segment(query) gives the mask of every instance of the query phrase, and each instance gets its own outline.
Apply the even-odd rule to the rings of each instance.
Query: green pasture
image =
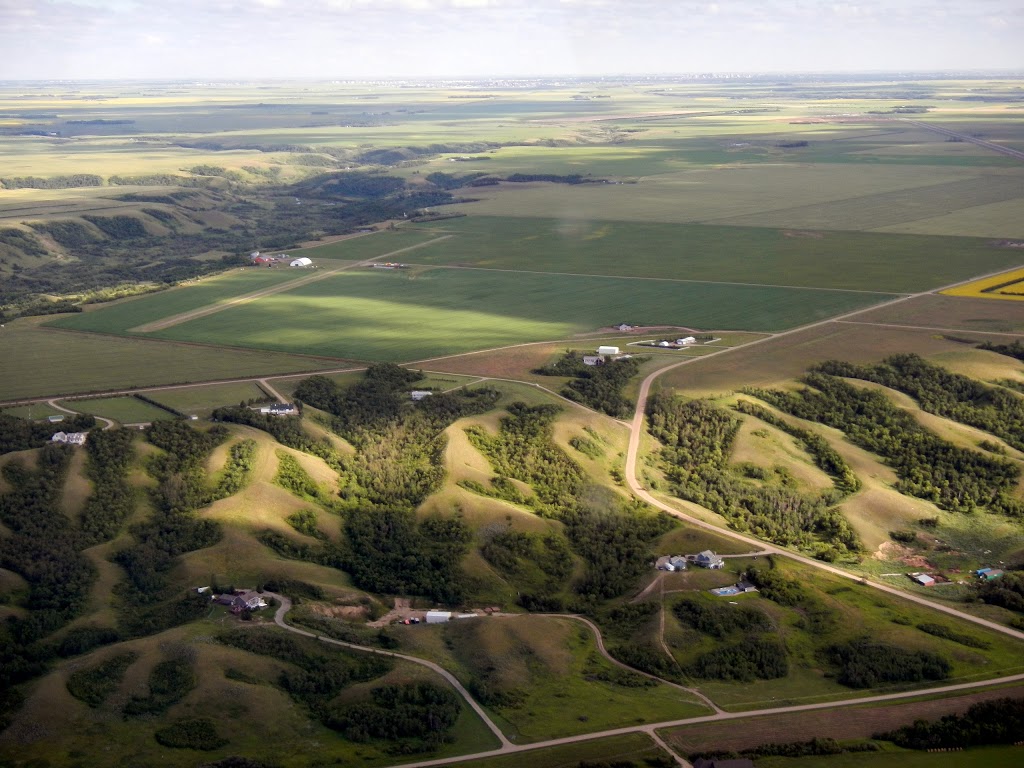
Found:
[[[109,333],[117,333],[141,325],[185,312],[209,306],[256,291],[305,276],[308,272],[288,269],[247,267],[234,270],[160,292],[88,308],[86,312],[64,316],[49,324],[55,327]]]
[[[497,269],[661,278],[665,279],[749,283],[877,291],[912,292],[932,288],[1016,265],[1022,257],[1012,249],[992,247],[990,240],[860,232],[798,232],[766,228],[617,221],[565,221],[559,219],[471,216],[420,226],[430,231],[455,235],[410,253],[406,259],[417,264],[468,266]]]
[[[5,414],[21,418],[36,420],[40,420],[52,416],[60,415],[67,416],[65,412],[55,408],[44,402],[39,402],[29,405],[17,406],[0,409]]]
[[[423,360],[431,357],[568,336],[623,321],[622,317],[643,325],[679,325],[703,328],[774,330],[795,326],[885,300],[888,296],[880,294],[718,284],[681,283],[623,278],[531,274],[470,270],[436,269],[417,274],[371,270],[347,272],[153,333],[160,338],[366,360]],[[121,317],[113,323],[98,312],[81,317],[85,329],[91,317],[97,330],[126,332],[135,320]]]
[[[143,339],[75,333],[40,327],[33,318],[7,323],[0,333],[0,401],[42,396],[94,392],[237,377],[290,373],[338,366],[335,362],[275,353],[228,349],[215,349],[194,345],[171,344]]]
[[[205,416],[218,407],[237,405],[241,402],[256,399],[263,399],[268,396],[252,381],[169,389],[149,392],[145,394],[150,398],[162,404],[184,413]]]
[[[84,413],[105,417],[121,423],[139,423],[175,419],[174,415],[164,410],[131,396],[64,401],[60,403],[66,408]]]

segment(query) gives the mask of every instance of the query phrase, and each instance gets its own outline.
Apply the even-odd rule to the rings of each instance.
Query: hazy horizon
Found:
[[[0,0],[0,44],[4,51],[0,80],[257,80],[272,79],[361,80],[633,76],[711,73],[849,74],[862,72],[1011,71],[1023,68],[1024,7],[1014,0],[979,0],[970,4],[931,0],[905,0],[897,4],[871,0],[856,3],[791,0],[692,2],[585,0],[279,0]]]

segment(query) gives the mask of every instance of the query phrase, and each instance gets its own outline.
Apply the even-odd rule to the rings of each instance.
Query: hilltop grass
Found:
[[[932,288],[1018,263],[1018,255],[1005,248],[993,248],[988,240],[979,239],[854,232],[778,230],[773,228],[607,221],[568,222],[558,219],[471,216],[421,226],[433,232],[455,234],[453,238],[412,251],[406,260],[419,264],[471,266],[483,268],[612,275],[720,282],[734,282],[877,291],[908,292]]]
[[[606,326],[627,317],[640,324],[744,329],[760,331],[783,329],[886,300],[888,295],[732,285],[679,283],[604,277],[524,274],[436,269],[415,275],[370,270],[349,272],[155,332],[153,336],[172,340],[222,344],[350,359],[408,361],[526,342],[560,338]],[[76,327],[122,333],[137,325],[141,315],[155,314],[143,306],[136,315],[90,313],[76,320]]]

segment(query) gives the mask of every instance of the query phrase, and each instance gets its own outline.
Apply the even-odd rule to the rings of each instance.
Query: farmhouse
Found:
[[[594,366],[601,365],[606,361],[603,355],[584,355],[582,360],[584,365],[590,366]]]
[[[307,257],[300,257],[291,261],[289,264],[290,267],[307,267],[312,265],[311,259]]]
[[[251,590],[247,590],[234,594],[225,594],[221,595],[217,598],[217,602],[230,608],[233,613],[240,613],[245,610],[258,610],[267,606],[267,604],[259,593]]]
[[[710,550],[706,550],[692,557],[692,561],[697,565],[704,568],[713,569],[721,569],[724,565],[724,560],[719,556]]]
[[[260,413],[282,416],[298,415],[298,409],[293,403],[273,403],[272,405],[266,406],[260,408]]]
[[[686,570],[687,566],[687,561],[684,556],[676,555],[667,555],[658,558],[655,564],[656,569],[670,572]]]
[[[688,336],[676,340],[675,343],[678,346],[685,346],[690,345],[696,343],[696,338],[692,336]]]
[[[67,433],[60,431],[51,436],[51,441],[53,442],[76,445],[84,445],[87,438],[87,433],[83,432],[73,433]]]
[[[621,323],[615,327],[617,331],[624,332],[628,332],[634,330],[635,326],[625,323]]]
[[[615,355],[619,354],[619,347],[615,346],[599,346],[596,352],[600,355]]]
[[[413,390],[410,394],[411,399],[418,402],[434,394],[430,391],[422,390]]]

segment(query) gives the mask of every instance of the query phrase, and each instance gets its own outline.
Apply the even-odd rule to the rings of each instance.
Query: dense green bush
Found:
[[[872,688],[884,683],[917,682],[928,680],[942,680],[948,678],[952,668],[949,661],[935,653],[927,651],[909,651],[897,646],[862,639],[849,641],[826,649],[827,660],[839,667],[838,682],[852,688]]]
[[[936,721],[916,720],[913,724],[876,736],[905,748],[920,749],[960,748],[996,744],[1012,744],[1024,741],[1024,698],[1002,698],[975,703],[962,715],[953,714],[944,716]]]
[[[149,692],[147,696],[134,696],[124,705],[123,712],[125,719],[161,713],[179,701],[195,688],[198,682],[192,661],[183,655],[160,662],[152,670],[148,678]]]
[[[114,656],[107,660],[87,669],[76,671],[69,676],[66,683],[67,690],[73,696],[93,708],[99,707],[119,686],[127,669],[139,658],[136,652],[126,652]]]
[[[717,648],[700,656],[685,668],[686,675],[702,679],[731,680],[749,682],[758,679],[776,679],[786,677],[789,672],[789,664],[787,652],[782,642],[776,638],[762,635],[751,635],[733,644]]]
[[[739,631],[751,633],[769,631],[772,627],[771,621],[763,611],[748,605],[732,606],[697,600],[690,598],[677,603],[673,608],[673,612],[680,621],[707,635],[721,639]]]
[[[956,631],[944,625],[933,623],[921,623],[917,625],[918,629],[928,634],[955,642],[968,647],[983,649],[989,648],[991,644],[988,642],[977,637]]]
[[[343,733],[349,739],[359,742],[377,739],[393,742],[408,739],[416,740],[410,751],[420,751],[424,748],[433,749],[450,740],[449,733],[454,726],[461,711],[461,701],[452,691],[429,682],[418,682],[385,686],[371,690],[370,700],[332,707],[326,722],[328,726]]]
[[[193,718],[180,720],[167,727],[157,730],[154,735],[157,742],[163,746],[171,748],[191,749],[203,751],[212,751],[230,743],[218,733],[215,725],[211,720],[203,718]]]

